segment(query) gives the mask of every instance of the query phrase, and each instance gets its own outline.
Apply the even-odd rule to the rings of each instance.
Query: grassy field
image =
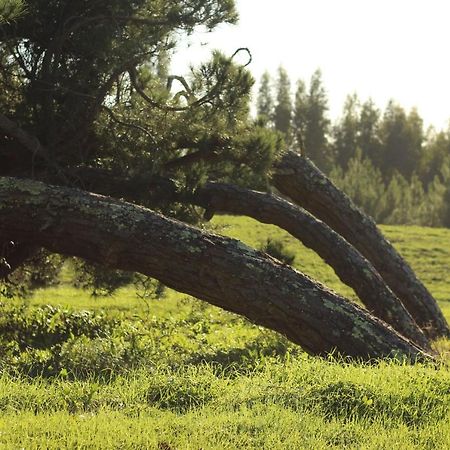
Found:
[[[0,366],[0,448],[49,449],[221,449],[251,448],[274,449],[446,449],[450,448],[450,372],[447,358],[435,366],[409,366],[393,362],[370,365],[310,357],[278,335],[251,324],[240,318],[183,295],[168,290],[163,299],[143,300],[130,288],[121,289],[113,298],[92,298],[88,293],[63,285],[42,290],[26,301],[4,301],[0,306]],[[382,229],[405,257],[438,300],[446,315],[450,320],[450,230],[389,226]],[[349,297],[355,296],[314,254],[277,229],[242,218],[217,217],[212,224],[213,231],[239,238],[254,246],[262,246],[268,237],[280,240],[297,255],[294,266]]]

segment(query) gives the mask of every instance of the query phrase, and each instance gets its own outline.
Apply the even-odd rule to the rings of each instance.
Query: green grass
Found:
[[[423,367],[408,367],[390,363],[377,366],[350,365],[300,356],[292,360],[266,359],[255,369],[241,373],[225,372],[211,365],[202,364],[173,370],[156,366],[152,371],[138,371],[103,382],[92,380],[79,381],[14,379],[4,376],[0,381],[0,443],[7,448],[156,448],[163,443],[179,449],[221,448],[374,448],[378,449],[439,448],[446,449],[450,443],[449,408],[450,396],[448,371]]]
[[[113,298],[97,298],[63,284],[56,288],[41,290],[23,304],[18,300],[0,305],[0,327],[8,331],[0,343],[0,448],[166,449],[342,449],[450,449],[450,370],[446,360],[435,366],[409,366],[397,362],[366,364],[311,358],[277,334],[250,324],[246,320],[170,290],[163,299],[145,302],[137,297],[131,288],[120,289]],[[382,229],[410,263],[439,302],[450,320],[450,230],[389,226]],[[213,230],[241,239],[258,248],[270,237],[281,240],[296,256],[294,266],[347,296],[354,295],[317,256],[277,229],[243,218],[216,217],[212,225]],[[449,349],[449,342],[440,342],[440,349]],[[44,340],[45,332],[53,338]]]

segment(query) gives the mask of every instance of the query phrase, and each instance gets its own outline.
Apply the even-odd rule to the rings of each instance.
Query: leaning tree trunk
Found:
[[[261,222],[276,225],[285,230],[319,255],[333,268],[342,282],[353,288],[356,293],[369,311],[391,325],[399,332],[424,348],[430,348],[428,340],[403,305],[395,295],[386,285],[382,278],[369,262],[355,248],[323,222],[319,220],[303,209],[275,195],[251,190],[232,185],[220,183],[209,183],[196,191],[191,200],[206,209],[205,215],[210,217],[215,213],[225,213],[249,216]]]
[[[0,177],[0,235],[19,240],[30,241],[52,252],[76,256],[113,268],[139,272],[155,278],[170,287],[197,297],[225,309],[245,316],[254,322],[280,332],[312,354],[324,355],[336,350],[345,355],[366,359],[399,355],[412,360],[428,358],[418,347],[380,320],[292,268],[233,239],[213,235],[160,215],[142,207],[73,189],[49,186],[39,182]]]
[[[418,279],[411,268],[382,234],[372,219],[365,214],[308,159],[292,151],[288,151],[275,166],[272,178],[273,185],[282,193],[326,223],[341,235],[367,258],[373,265],[387,284],[403,303],[415,321],[428,336],[432,338],[443,336],[450,337],[450,331],[443,315],[435,300],[423,284]]]

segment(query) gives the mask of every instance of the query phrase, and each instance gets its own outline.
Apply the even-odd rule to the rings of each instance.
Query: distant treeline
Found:
[[[266,126],[278,130],[289,145],[299,147],[325,172],[360,206],[379,223],[411,224],[450,227],[450,128],[444,131],[437,131],[432,128],[424,130],[423,120],[415,108],[408,112],[391,99],[383,113],[370,99],[362,103],[356,94],[347,96],[341,117],[334,123],[328,118],[328,100],[319,69],[313,74],[308,84],[298,79],[294,93],[287,72],[281,66],[275,78],[266,72],[261,78],[257,100],[257,120]]]

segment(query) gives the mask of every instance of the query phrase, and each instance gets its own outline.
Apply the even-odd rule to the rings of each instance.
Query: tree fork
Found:
[[[212,304],[246,317],[258,324],[276,330],[314,355],[325,355],[335,351],[347,356],[364,359],[391,357],[404,357],[411,361],[431,359],[421,349],[365,310],[349,302],[308,277],[263,253],[250,248],[236,240],[210,234],[132,204],[70,188],[56,187],[33,181],[1,177],[0,182],[0,234],[33,243],[55,253],[77,256],[113,268],[139,272],[155,278],[174,289],[195,296]]]
[[[369,260],[382,277],[386,283],[402,302],[415,321],[430,338],[449,337],[450,331],[445,319],[436,301],[426,288],[421,282],[407,263],[383,235],[371,218],[365,214],[308,159],[292,151],[287,151],[275,165],[272,177],[272,183],[278,191],[309,211],[315,216],[323,221],[341,235]]]
[[[430,349],[430,345],[428,340],[400,301],[386,285],[382,278],[367,259],[362,256],[355,248],[323,222],[319,220],[303,209],[275,195],[263,192],[259,192],[232,185],[220,183],[209,183],[196,191],[192,199],[197,204],[203,207],[210,215],[215,212],[249,216],[261,222],[275,225],[287,231],[309,248],[313,250],[331,266],[342,282],[353,288],[355,292],[371,313],[388,323],[401,334],[426,349]]]

